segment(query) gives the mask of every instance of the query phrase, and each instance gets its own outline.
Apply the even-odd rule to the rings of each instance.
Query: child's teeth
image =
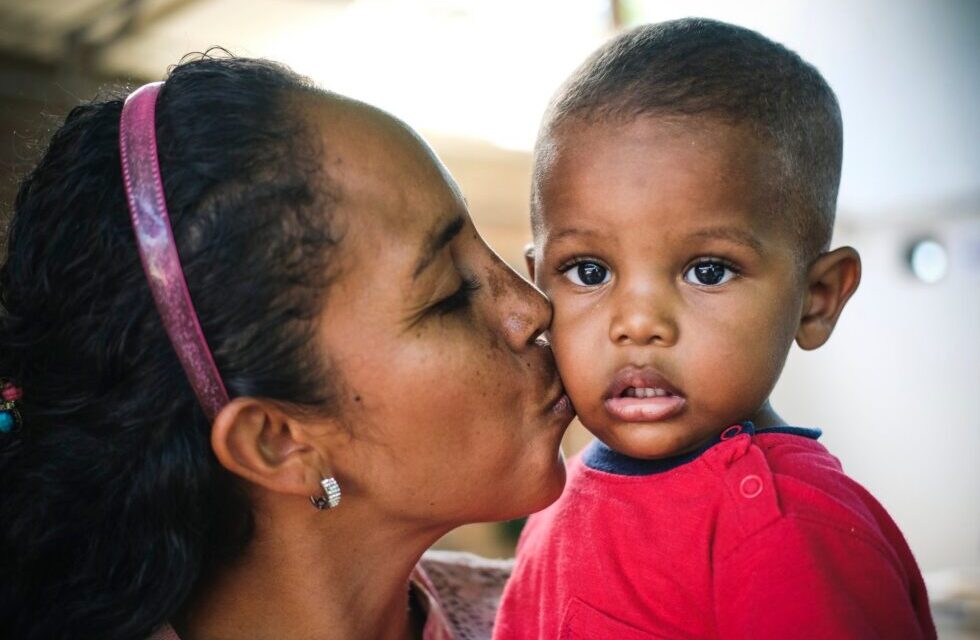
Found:
[[[644,398],[659,397],[665,397],[669,395],[666,390],[658,388],[644,388],[628,387],[623,394],[626,397]]]

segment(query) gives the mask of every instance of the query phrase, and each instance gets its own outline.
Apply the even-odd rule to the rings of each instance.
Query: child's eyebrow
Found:
[[[691,238],[713,238],[727,240],[739,244],[747,246],[756,252],[761,254],[763,247],[761,241],[752,234],[743,230],[729,227],[709,227],[711,228],[701,229],[688,235]]]
[[[553,233],[548,233],[548,240],[552,242],[562,239],[569,236],[579,235],[594,236],[603,235],[599,232],[591,229],[586,229],[571,227],[573,228],[567,228],[561,229]]]

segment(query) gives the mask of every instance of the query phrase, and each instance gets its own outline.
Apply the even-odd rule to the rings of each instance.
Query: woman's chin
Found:
[[[531,505],[527,513],[534,513],[543,510],[558,500],[562,493],[564,488],[566,478],[564,466],[562,464],[560,472],[560,477],[549,487],[547,491],[542,493],[540,500]]]
[[[494,517],[498,521],[510,520],[526,516],[546,508],[557,500],[563,491],[566,479],[566,472],[563,455],[559,452],[543,469],[533,475],[529,473],[521,477],[525,478],[534,477],[538,481],[532,486],[525,484],[510,495],[515,498],[512,503],[506,505],[507,511]]]

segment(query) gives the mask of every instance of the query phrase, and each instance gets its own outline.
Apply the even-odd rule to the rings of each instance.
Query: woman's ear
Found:
[[[533,243],[527,243],[524,248],[524,256],[530,281],[534,283],[535,277],[535,251]]]
[[[806,289],[801,320],[796,337],[796,342],[802,349],[809,350],[818,348],[828,340],[846,303],[858,287],[861,275],[861,264],[860,257],[856,250],[850,247],[842,247],[822,255],[810,266],[806,275]]]
[[[324,466],[320,454],[306,440],[305,430],[271,403],[250,397],[240,397],[234,399],[220,411],[213,423],[211,433],[211,445],[219,462],[231,472],[273,492],[307,496],[319,494],[320,468]]]

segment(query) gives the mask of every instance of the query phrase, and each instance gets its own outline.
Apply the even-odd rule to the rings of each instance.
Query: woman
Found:
[[[0,628],[15,638],[380,638],[451,637],[453,622],[418,562],[427,546],[462,523],[512,518],[541,508],[558,497],[565,476],[557,445],[571,415],[548,350],[538,338],[551,319],[546,300],[491,252],[475,230],[457,186],[429,148],[408,127],[370,106],[319,91],[283,67],[262,60],[204,58],[176,66],[163,86],[146,87],[130,97],[127,116],[119,99],[76,107],[18,193],[1,275],[0,364],[11,427],[0,435],[0,616]],[[156,195],[155,158],[163,180]]]

